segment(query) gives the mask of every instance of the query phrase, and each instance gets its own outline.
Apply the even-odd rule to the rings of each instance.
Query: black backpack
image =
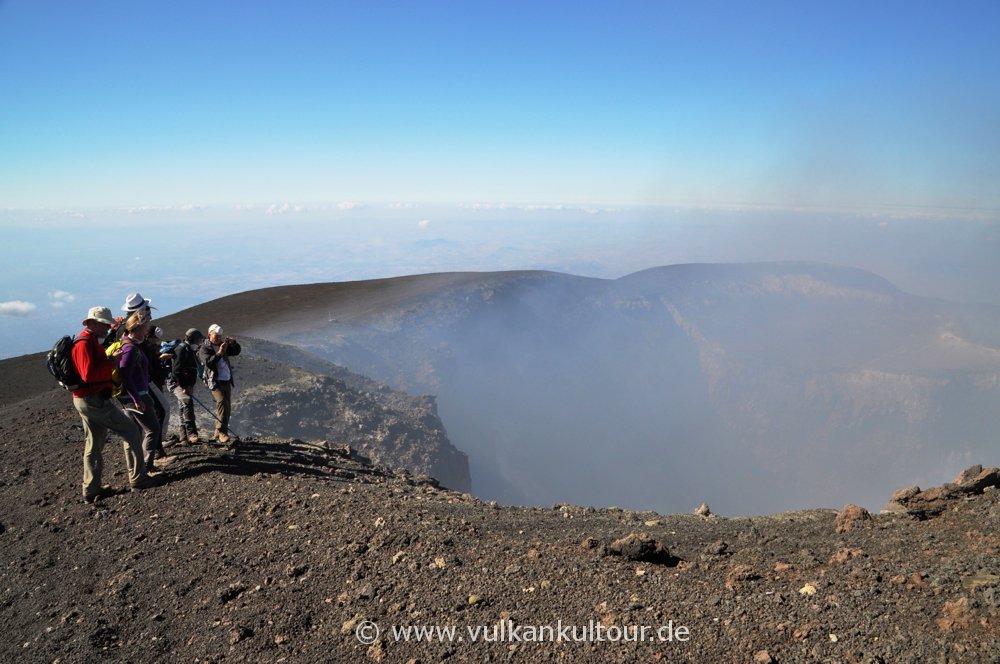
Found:
[[[64,389],[71,391],[76,390],[84,384],[72,359],[72,350],[76,343],[86,339],[77,337],[64,336],[56,342],[46,359],[46,365],[48,370]]]

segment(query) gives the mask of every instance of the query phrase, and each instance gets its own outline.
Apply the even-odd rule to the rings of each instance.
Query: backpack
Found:
[[[168,372],[170,371],[173,362],[176,356],[176,349],[180,342],[180,340],[176,339],[171,341],[164,341],[160,343],[159,350],[159,354],[161,357],[159,360],[160,367]],[[165,355],[170,355],[164,359],[162,356]]]
[[[58,340],[48,354],[46,360],[47,369],[63,388],[70,391],[76,390],[84,384],[72,359],[72,351],[78,341],[87,341],[83,338],[73,337],[67,335]]]
[[[124,344],[122,338],[114,341],[106,347],[105,352],[107,357],[113,361],[114,365],[112,372],[112,386],[113,384],[112,396],[119,397],[124,394],[120,370],[120,352]]]

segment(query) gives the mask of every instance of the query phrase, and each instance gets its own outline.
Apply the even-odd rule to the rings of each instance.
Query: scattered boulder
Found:
[[[247,588],[246,584],[238,583],[233,583],[225,588],[219,590],[217,594],[220,603],[225,604],[239,597]]]
[[[1000,576],[990,573],[980,572],[967,577],[963,578],[961,583],[963,588],[970,590],[975,590],[982,587],[990,588],[1000,585]]]
[[[984,468],[980,465],[975,465],[963,471],[957,476],[953,482],[962,492],[972,494],[981,494],[989,487],[996,487],[1000,486],[1000,468],[991,467],[989,468]]]
[[[668,549],[654,539],[647,533],[632,533],[624,537],[613,541],[609,548],[611,553],[631,561],[646,562],[671,566],[676,565],[679,560],[671,555]]]
[[[982,464],[976,464],[959,473],[952,482],[953,484],[960,485],[968,482],[972,478],[980,474],[983,470]]]
[[[891,497],[887,505],[883,508],[882,513],[888,513],[892,514],[901,513],[905,514],[907,510],[904,504],[921,491],[918,485],[912,485],[908,487],[896,490]]]
[[[936,623],[941,630],[945,632],[950,632],[969,628],[975,621],[974,613],[970,602],[966,596],[955,600],[946,602],[940,617],[936,619]]]
[[[924,490],[914,486],[896,491],[885,509],[886,512],[907,514],[918,519],[924,519],[937,516],[943,512],[953,500],[967,496],[980,494],[1000,486],[1000,468],[984,468],[980,465],[974,465],[959,473],[954,482]]]
[[[704,517],[708,517],[713,516],[708,504],[703,502],[694,510],[694,514],[698,516]]]
[[[740,584],[760,579],[761,575],[748,565],[739,564],[731,568],[727,575],[725,584],[728,589],[733,589]]]
[[[234,645],[240,642],[253,637],[254,633],[251,628],[242,625],[238,625],[230,630],[230,637],[229,639],[230,645]]]
[[[847,504],[837,515],[835,533],[842,533],[848,532],[860,522],[872,520],[872,515],[865,509],[854,504]]]
[[[587,551],[592,551],[601,556],[606,556],[611,553],[607,545],[600,540],[593,537],[586,537],[581,541],[580,546],[583,549]]]
[[[722,540],[718,540],[709,544],[703,549],[704,553],[711,555],[722,555],[727,553],[728,549],[728,543]]]
[[[855,558],[864,556],[863,550],[858,548],[843,548],[836,552],[830,559],[829,564],[843,564]]]

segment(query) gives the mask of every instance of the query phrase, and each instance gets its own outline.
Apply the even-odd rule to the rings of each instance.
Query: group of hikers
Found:
[[[242,349],[236,340],[224,336],[222,326],[210,324],[207,339],[198,328],[188,329],[182,339],[164,340],[164,331],[153,323],[151,302],[139,293],[128,294],[122,309],[124,315],[115,318],[108,307],[92,307],[82,322],[83,330],[72,340],[71,362],[80,381],[73,391],[73,403],[81,418],[86,439],[83,460],[83,498],[88,504],[117,492],[112,487],[102,484],[103,450],[109,431],[119,435],[123,440],[129,487],[136,491],[158,484],[156,475],[174,459],[164,450],[164,437],[170,413],[167,391],[174,396],[179,407],[181,434],[170,438],[169,444],[193,445],[201,443],[196,422],[194,388],[200,377],[215,399],[215,432],[212,440],[230,447],[239,442],[228,430],[232,404],[233,368],[229,359],[239,354]]]

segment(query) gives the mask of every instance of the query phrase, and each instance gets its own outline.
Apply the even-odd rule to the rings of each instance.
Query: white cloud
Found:
[[[181,212],[185,213],[204,210],[207,208],[203,205],[199,205],[189,203],[181,205],[143,205],[126,208],[123,210],[129,214],[142,214],[164,212]]]
[[[50,305],[56,308],[60,308],[67,304],[75,302],[75,295],[66,291],[59,290],[47,293],[51,301]]]
[[[605,213],[617,213],[619,208],[608,207],[604,208],[588,205],[564,204],[516,204],[484,202],[458,204],[458,208],[473,210],[513,210],[527,212],[578,212],[593,216]]]
[[[390,203],[389,206],[390,209],[412,209],[417,207],[417,204],[413,203],[401,202]]]
[[[533,205],[529,205],[521,206],[521,209],[527,211],[562,211],[566,209],[566,206],[560,204],[556,205],[544,204],[535,204]]]
[[[343,201],[337,204],[337,206],[340,210],[352,210],[361,208],[363,205],[359,203],[351,201]]]
[[[28,302],[15,300],[15,301],[0,302],[0,316],[14,316],[21,317],[28,316],[36,309],[36,305]]]
[[[502,203],[498,204],[487,202],[479,202],[475,203],[463,203],[459,204],[460,208],[476,210],[506,209],[506,204]]]
[[[417,225],[420,230],[425,230],[429,227],[431,223],[429,219],[423,219],[419,221],[418,221]]]
[[[307,207],[300,205],[293,205],[287,202],[280,205],[274,204],[270,205],[265,211],[265,215],[282,215],[290,212],[293,213],[303,213],[308,211]]]

